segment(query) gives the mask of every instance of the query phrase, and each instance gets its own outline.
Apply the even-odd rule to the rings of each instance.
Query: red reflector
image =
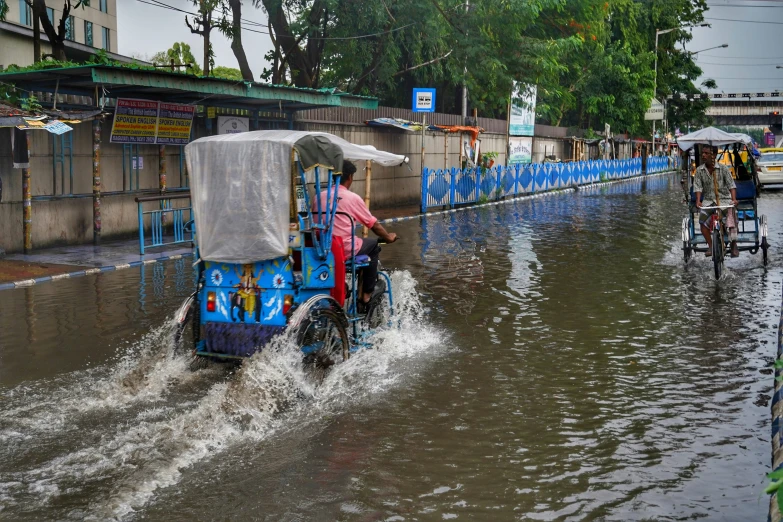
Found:
[[[293,304],[293,296],[289,294],[287,294],[284,298],[283,311],[283,315],[287,315]]]
[[[207,293],[207,297],[206,308],[207,312],[215,312],[216,310],[216,299],[215,292],[209,292]]]

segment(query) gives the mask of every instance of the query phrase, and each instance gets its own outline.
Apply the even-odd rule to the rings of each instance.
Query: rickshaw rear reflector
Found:
[[[207,312],[215,312],[216,308],[216,297],[215,292],[209,292],[207,293],[207,297],[206,308]]]
[[[283,311],[283,315],[287,315],[293,304],[293,295],[287,294],[284,296]]]

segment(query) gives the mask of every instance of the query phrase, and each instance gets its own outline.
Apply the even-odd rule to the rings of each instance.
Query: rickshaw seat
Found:
[[[735,180],[737,200],[754,200],[756,193],[756,188],[754,182],[751,180],[745,181]]]

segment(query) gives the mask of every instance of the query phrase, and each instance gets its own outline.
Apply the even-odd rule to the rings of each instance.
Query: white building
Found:
[[[100,48],[106,50],[111,58],[121,61],[130,61],[130,59],[117,54],[118,45],[117,34],[117,0],[91,0],[90,5],[70,10],[70,15],[66,23],[66,54],[71,61],[85,61]],[[6,68],[10,65],[26,66],[33,64],[33,23],[31,10],[24,0],[4,0],[9,8],[4,22],[0,22],[0,67]],[[49,18],[56,27],[62,16],[63,0],[46,0],[47,10]],[[41,28],[42,54],[51,53],[51,47],[45,32]]]

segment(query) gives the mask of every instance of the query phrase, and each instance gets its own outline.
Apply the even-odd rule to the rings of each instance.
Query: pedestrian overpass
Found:
[[[783,112],[783,99],[771,100],[725,99],[711,99],[712,104],[706,111],[706,115],[713,119],[715,125],[743,125],[766,126],[771,127],[776,126],[780,129]]]

